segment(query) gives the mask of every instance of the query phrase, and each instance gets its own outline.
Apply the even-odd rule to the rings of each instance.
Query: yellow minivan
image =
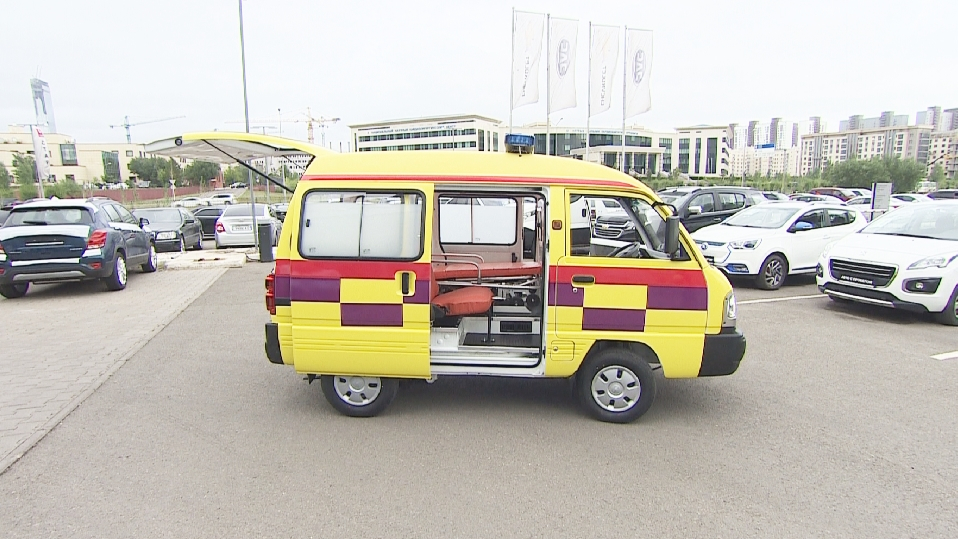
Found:
[[[745,338],[736,329],[736,306],[732,288],[724,275],[708,264],[669,208],[642,182],[610,168],[573,159],[531,155],[532,137],[507,135],[507,152],[387,152],[333,153],[296,141],[250,134],[200,133],[154,143],[147,150],[157,154],[240,162],[266,155],[280,157],[303,152],[314,156],[293,193],[276,253],[275,270],[266,279],[266,303],[272,319],[266,326],[266,354],[270,362],[288,365],[311,381],[318,379],[326,400],[338,411],[349,416],[373,416],[383,411],[397,394],[400,378],[433,380],[444,375],[573,378],[577,396],[586,411],[604,422],[631,422],[649,410],[655,395],[655,369],[670,379],[733,374],[745,353]]]

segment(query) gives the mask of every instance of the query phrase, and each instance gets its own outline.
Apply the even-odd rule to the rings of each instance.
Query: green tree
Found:
[[[183,171],[182,177],[188,185],[205,185],[212,179],[216,178],[221,172],[220,166],[218,164],[202,161],[194,161],[187,166]]]
[[[11,193],[10,185],[12,178],[8,170],[4,164],[0,162],[0,197],[10,197]]]
[[[924,175],[924,166],[912,159],[903,160],[897,157],[877,157],[869,160],[852,159],[844,162],[831,163],[822,175],[822,184],[848,188],[871,188],[873,183],[892,183],[894,192],[911,192]]]
[[[55,196],[62,199],[65,198],[81,198],[83,193],[80,185],[71,179],[66,179],[66,180],[46,186],[44,194],[48,197]]]
[[[946,179],[946,175],[944,169],[940,163],[935,164],[931,173],[928,178],[929,181],[934,181],[939,186],[944,184]]]
[[[14,175],[19,185],[19,192],[20,198],[24,200],[37,197],[38,193],[36,184],[37,180],[37,175],[36,164],[32,156],[20,154],[14,154],[13,159]]]
[[[158,157],[152,157],[148,158],[134,158],[128,164],[128,169],[140,180],[150,181],[150,185],[156,187],[163,187],[168,186],[169,180],[170,160]]]

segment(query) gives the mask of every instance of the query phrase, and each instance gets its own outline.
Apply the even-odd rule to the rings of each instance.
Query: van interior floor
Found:
[[[495,333],[491,334],[492,342],[487,342],[487,333],[467,333],[462,343],[465,346],[488,346],[488,345],[509,347],[532,348],[539,348],[541,341],[541,336],[537,334],[509,334]]]

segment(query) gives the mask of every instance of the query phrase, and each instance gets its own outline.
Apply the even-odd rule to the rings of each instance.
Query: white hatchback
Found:
[[[817,282],[820,290],[835,300],[847,300],[916,312],[934,313],[940,323],[958,326],[958,201],[939,201],[905,205],[875,220],[862,230],[833,244],[823,253],[818,265]]]
[[[780,289],[788,275],[814,273],[820,256],[827,245],[861,229],[867,224],[861,212],[841,204],[790,202],[775,202],[748,207],[721,223],[703,228],[693,233],[692,237],[708,261],[731,276],[745,276],[753,278],[757,287],[768,290]]]

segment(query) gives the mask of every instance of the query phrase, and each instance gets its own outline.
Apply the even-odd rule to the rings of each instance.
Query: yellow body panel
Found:
[[[386,280],[374,279],[355,279],[343,278],[340,283],[340,303],[364,303],[371,304],[392,303],[403,304],[403,296],[395,279]]]

